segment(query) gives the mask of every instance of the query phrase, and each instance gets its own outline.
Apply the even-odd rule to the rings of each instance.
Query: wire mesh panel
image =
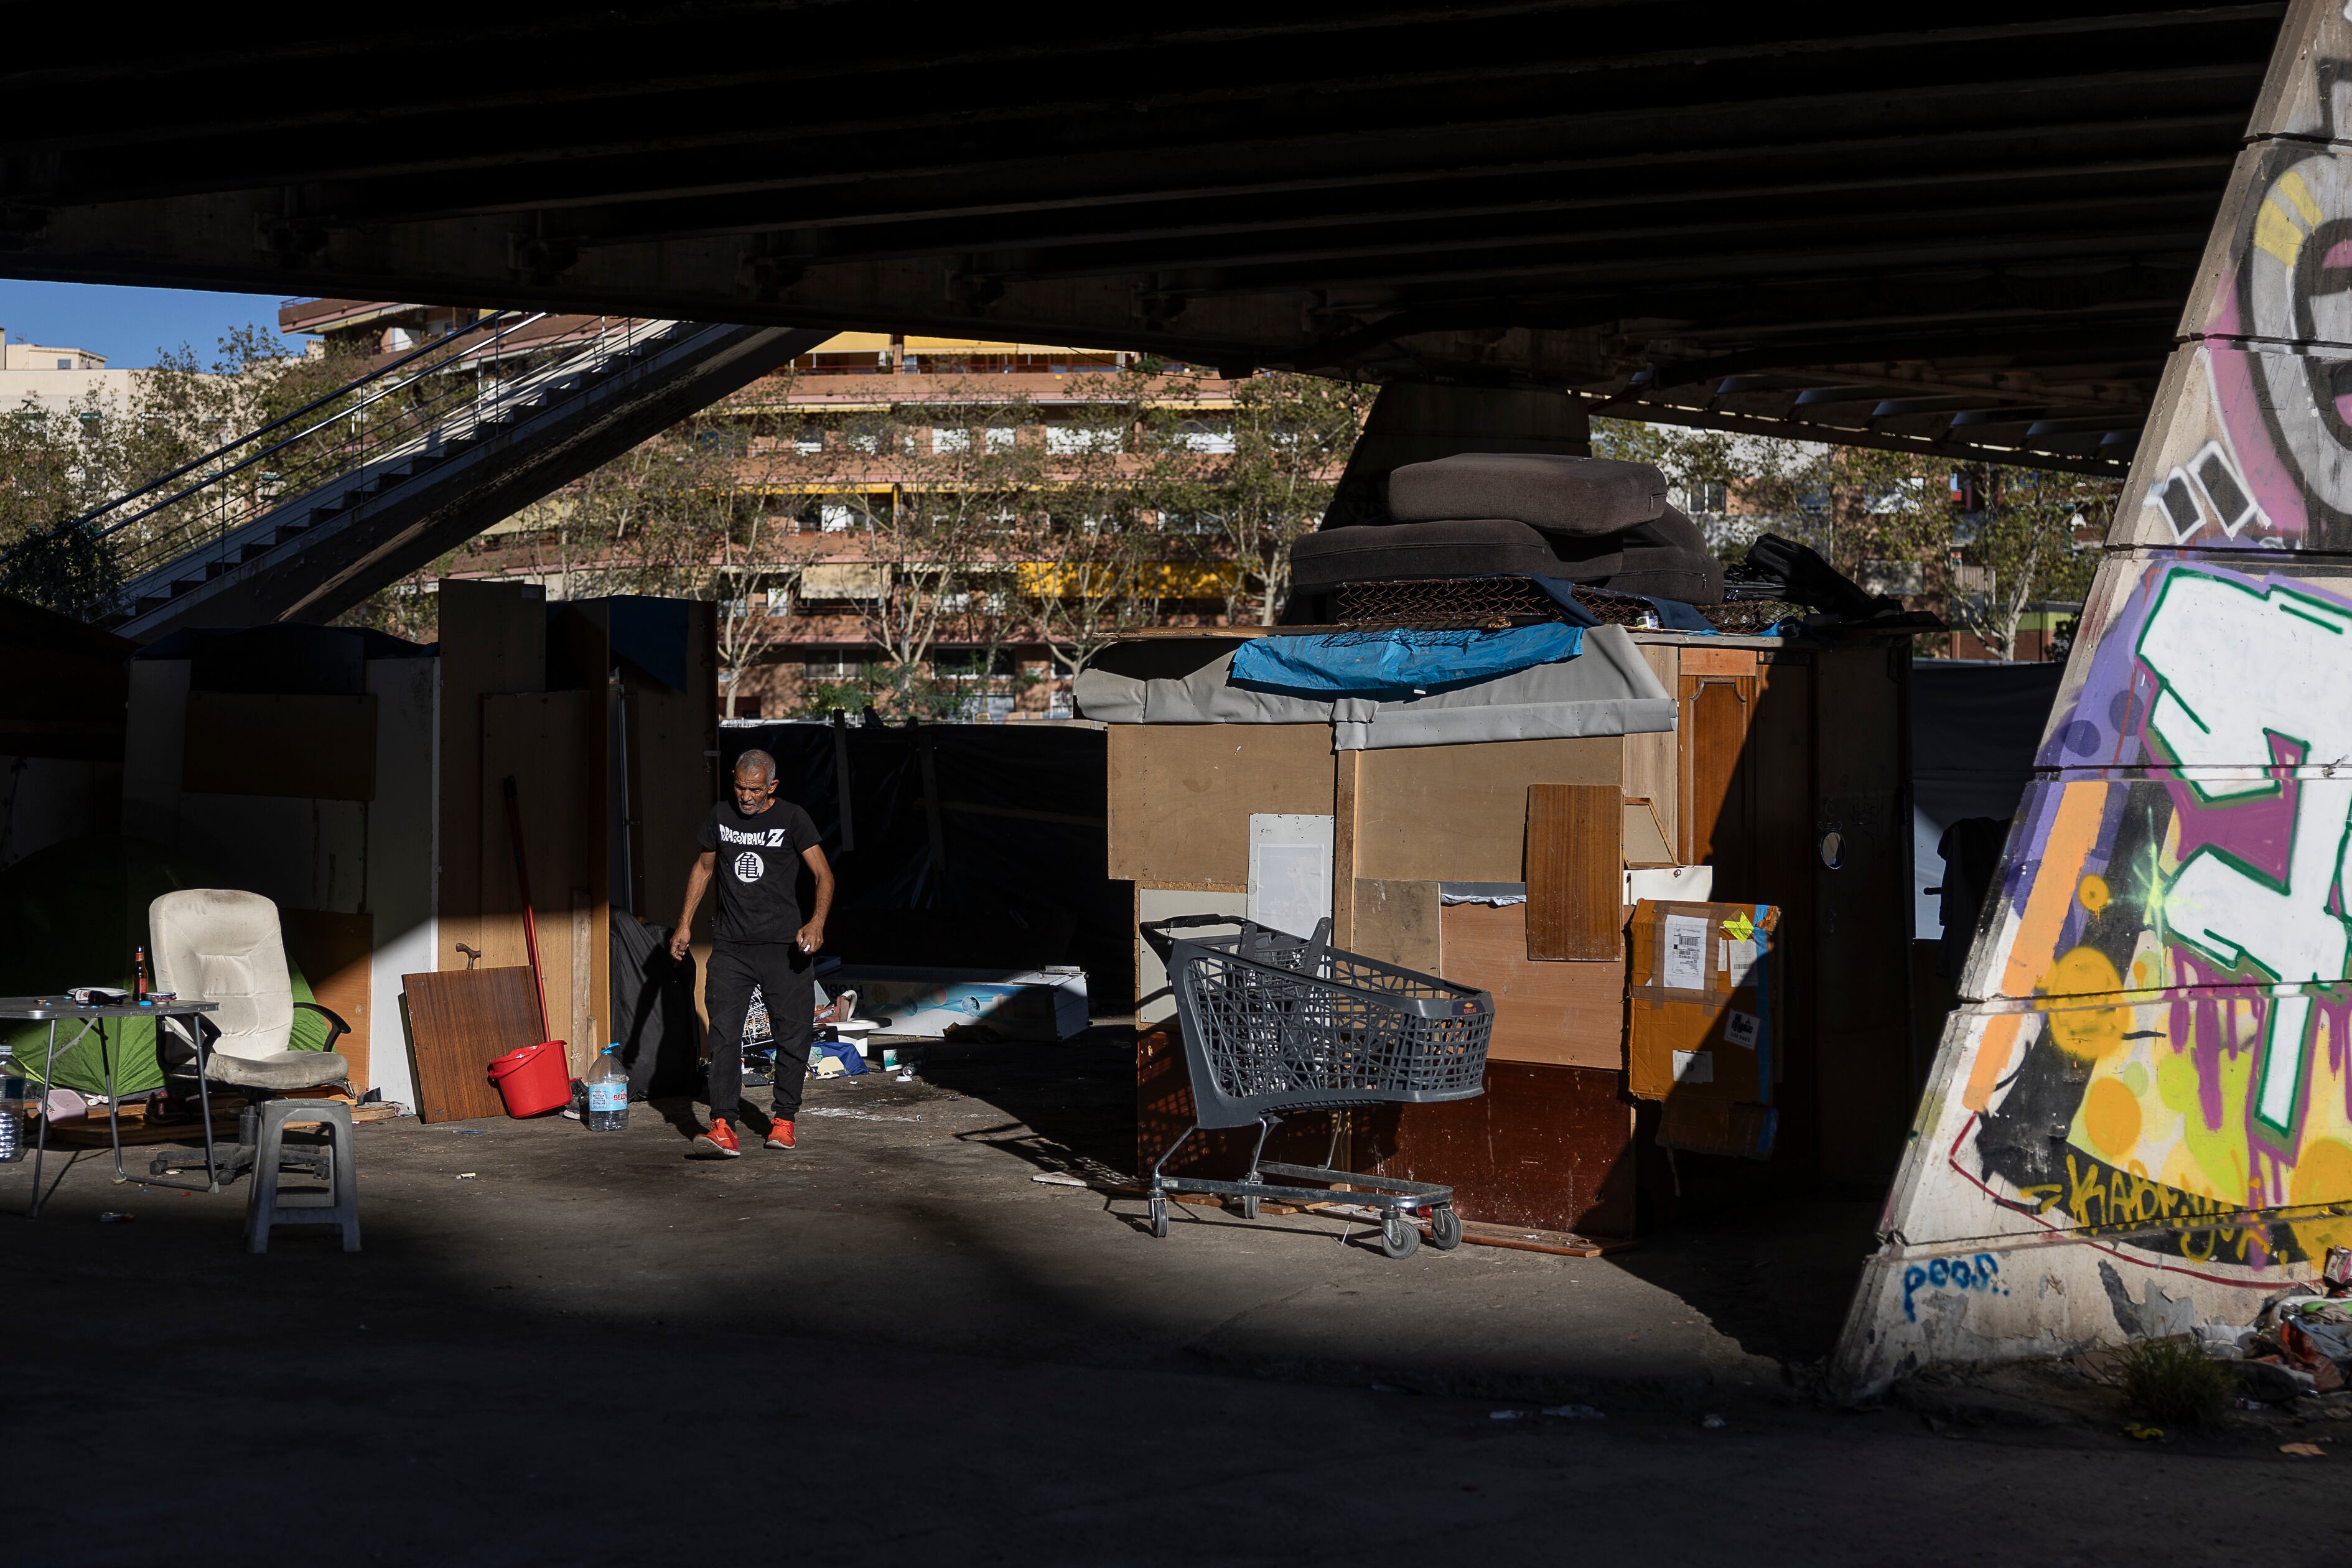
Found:
[[[1336,590],[1330,616],[1336,625],[1412,627],[1496,626],[1569,618],[1556,600],[1526,578],[1487,577],[1484,578],[1373,581],[1343,584]],[[1578,605],[1601,624],[1641,628],[1659,626],[1657,607],[1647,598],[1579,584],[1572,591]],[[1753,601],[1696,606],[1701,616],[1718,631],[1744,634],[1764,633],[1787,616],[1807,614],[1802,606],[1779,602]]]
[[[1496,577],[1488,578],[1382,581],[1347,584],[1338,588],[1332,619],[1340,625],[1446,626],[1507,625],[1516,621],[1557,619],[1558,603],[1534,584],[1523,578]]]
[[[1269,1110],[1301,1110],[1365,1101],[1431,1101],[1469,1098],[1480,1093],[1494,1013],[1488,994],[1244,922],[1238,937],[1176,942],[1169,963],[1202,1126],[1238,1125]]]

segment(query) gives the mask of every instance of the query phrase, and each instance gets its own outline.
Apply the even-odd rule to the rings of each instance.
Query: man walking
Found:
[[[775,761],[762,750],[750,750],[736,763],[729,798],[715,805],[699,836],[701,852],[690,868],[683,909],[669,943],[674,959],[688,952],[691,922],[707,887],[715,879],[719,887],[713,951],[706,972],[705,998],[709,1022],[709,1097],[711,1128],[694,1140],[696,1154],[707,1158],[739,1158],[741,1151],[732,1122],[739,1118],[741,1089],[741,1038],[754,987],[763,997],[776,1049],[772,1119],[764,1145],[772,1149],[792,1149],[812,1037],[814,956],[820,947],[835,883],[811,818],[798,805],[778,801]],[[798,902],[797,870],[805,862],[814,878],[814,909],[803,924]]]

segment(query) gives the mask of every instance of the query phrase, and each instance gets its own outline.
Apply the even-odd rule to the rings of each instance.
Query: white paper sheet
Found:
[[[1713,1081],[1713,1058],[1711,1051],[1675,1051],[1672,1053],[1675,1081],[1679,1084],[1707,1084]]]
[[[1664,917],[1665,938],[1662,983],[1666,988],[1702,991],[1707,989],[1707,924],[1703,917],[1670,915]]]

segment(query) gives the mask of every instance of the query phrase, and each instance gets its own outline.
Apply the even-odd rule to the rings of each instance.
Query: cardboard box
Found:
[[[1780,914],[1774,906],[1642,900],[1630,926],[1628,1089],[1635,1097],[1664,1101],[1659,1141],[1670,1147],[1761,1159],[1769,1154],[1777,1117],[1770,1111],[1780,1067],[1783,963],[1773,937]]]

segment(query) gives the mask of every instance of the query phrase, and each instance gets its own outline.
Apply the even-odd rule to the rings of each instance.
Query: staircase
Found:
[[[468,325],[1,557],[0,566],[30,550],[67,548],[101,563],[104,583],[83,618],[143,643],[184,627],[330,621],[469,538],[824,341],[824,331],[663,321],[627,321],[553,351],[519,371],[499,358],[539,316],[509,313]]]

